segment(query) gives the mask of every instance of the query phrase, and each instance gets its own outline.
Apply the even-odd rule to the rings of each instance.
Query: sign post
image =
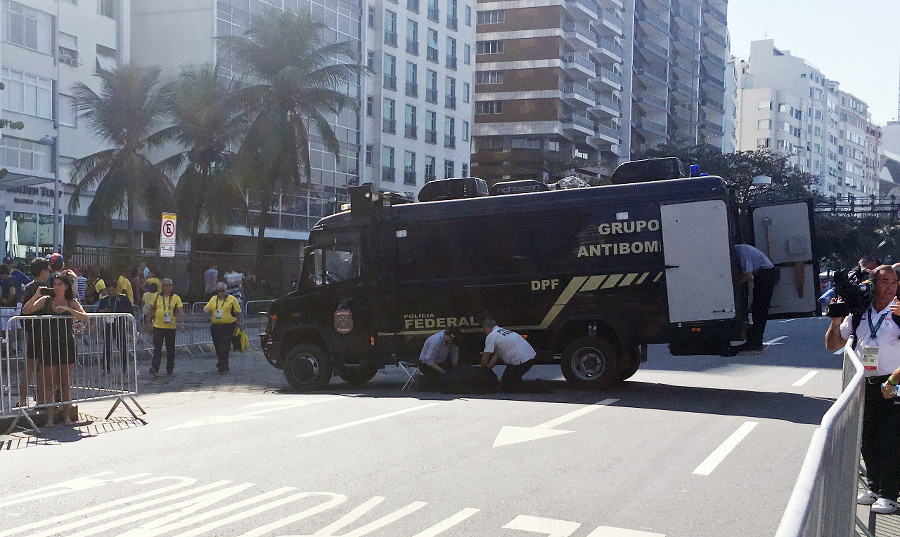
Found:
[[[175,250],[176,230],[177,216],[173,213],[162,213],[160,240],[160,256],[172,258],[175,257]]]

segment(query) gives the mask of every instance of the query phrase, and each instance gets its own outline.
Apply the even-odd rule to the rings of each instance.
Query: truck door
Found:
[[[669,323],[690,322],[729,319],[735,317],[735,302],[732,275],[727,206],[724,200],[703,201],[662,205],[660,209],[669,315]]]
[[[783,318],[812,316],[818,313],[818,271],[815,265],[812,249],[812,201],[806,200],[787,203],[771,204],[751,206],[751,211],[753,226],[754,245],[769,257],[780,270],[780,279],[774,291],[769,311],[769,318]]]

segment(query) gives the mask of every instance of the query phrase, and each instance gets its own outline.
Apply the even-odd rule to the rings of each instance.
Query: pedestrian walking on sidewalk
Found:
[[[167,374],[172,375],[174,368],[176,330],[184,332],[185,326],[185,316],[182,301],[178,295],[173,293],[173,283],[171,279],[165,277],[162,281],[162,290],[156,297],[150,309],[150,316],[153,320],[153,334],[154,350],[151,367],[149,371],[151,375],[157,375],[160,367],[163,342],[166,347],[166,368]],[[176,324],[176,315],[179,320]]]
[[[232,339],[236,328],[244,329],[244,321],[242,311],[237,299],[232,295],[227,293],[227,285],[223,282],[218,282],[215,287],[216,295],[212,297],[203,309],[211,315],[211,334],[217,357],[217,370],[221,373],[229,371],[229,354],[232,344]]]

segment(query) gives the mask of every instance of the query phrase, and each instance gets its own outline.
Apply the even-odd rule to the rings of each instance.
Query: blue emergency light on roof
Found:
[[[699,166],[700,165],[694,164],[690,166],[690,177],[696,177],[700,175],[700,171]]]

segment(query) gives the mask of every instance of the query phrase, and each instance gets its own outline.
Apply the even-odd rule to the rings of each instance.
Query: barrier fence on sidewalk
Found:
[[[846,536],[853,535],[855,526],[866,529],[856,517],[857,478],[859,466],[865,384],[863,367],[858,354],[848,345],[845,349],[843,372],[843,391],[823,418],[820,427],[814,431],[807,454],[775,537],[793,537]]]
[[[140,419],[125,399],[129,399],[140,412],[145,413],[133,397],[138,394],[136,351],[137,334],[135,318],[129,313],[90,313],[85,323],[71,316],[26,316],[16,315],[4,318],[2,354],[0,358],[0,417],[15,416],[7,432],[12,431],[23,419],[34,431],[38,429],[32,418],[36,410],[44,409],[51,423],[54,415],[60,414],[59,421],[70,421],[72,404],[108,399],[116,401],[107,415],[108,419],[121,403],[136,419]]]

